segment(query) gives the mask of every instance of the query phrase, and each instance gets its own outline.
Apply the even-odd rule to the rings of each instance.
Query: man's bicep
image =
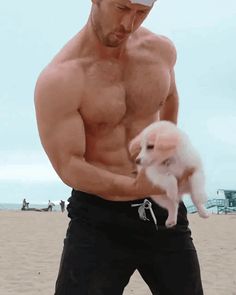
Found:
[[[37,88],[36,86],[35,101],[36,114],[40,138],[43,146],[53,166],[60,176],[61,172],[74,155],[83,158],[85,151],[85,137],[83,121],[78,111],[78,101],[69,91],[65,91],[66,87],[62,87],[63,85],[52,83],[40,83]]]
[[[72,157],[76,157],[83,158],[85,151],[85,142],[84,125],[81,117],[77,111],[71,114],[61,118],[57,115],[54,121],[50,120],[50,124],[46,125],[44,121],[44,128],[39,128],[41,140],[44,148],[53,166],[59,175],[61,175],[66,167],[69,163]]]
[[[160,111],[160,112],[159,116],[160,120],[165,120],[170,121],[176,124],[177,124],[178,118],[178,108],[179,104],[178,97],[177,95],[172,94],[170,95],[169,95],[165,103],[165,104]]]
[[[178,116],[179,103],[179,99],[178,92],[176,86],[174,74],[174,71],[172,71],[171,76],[171,85],[169,93],[165,103],[159,113],[159,119],[161,120],[165,120],[170,121],[176,124],[177,124]]]

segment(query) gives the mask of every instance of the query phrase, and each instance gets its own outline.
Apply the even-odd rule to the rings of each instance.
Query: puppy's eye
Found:
[[[154,149],[154,145],[153,144],[149,144],[148,146],[147,144],[147,149],[150,150]]]

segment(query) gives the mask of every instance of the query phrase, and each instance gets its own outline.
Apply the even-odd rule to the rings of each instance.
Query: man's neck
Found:
[[[96,56],[99,58],[106,58],[123,59],[127,44],[127,41],[124,41],[121,45],[117,47],[113,47],[105,46],[98,37],[92,26],[91,19],[89,18],[88,22],[85,26],[80,33],[80,42],[83,56],[92,56],[90,55]]]

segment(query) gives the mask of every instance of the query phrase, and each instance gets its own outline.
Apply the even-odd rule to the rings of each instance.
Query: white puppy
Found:
[[[192,145],[187,135],[174,124],[167,121],[158,121],[148,126],[136,137],[131,142],[129,148],[131,154],[141,148],[141,150],[136,159],[136,163],[145,169],[145,172],[149,180],[154,184],[166,191],[166,195],[151,196],[154,201],[162,207],[168,209],[168,218],[166,221],[166,226],[169,227],[175,226],[177,222],[178,206],[184,193],[190,193],[193,202],[197,209],[200,216],[206,219],[209,215],[203,204],[207,201],[207,195],[204,188],[205,179],[201,160],[197,152]],[[192,176],[189,176],[188,181],[178,188],[178,184],[177,179],[183,175],[187,168],[193,170]]]

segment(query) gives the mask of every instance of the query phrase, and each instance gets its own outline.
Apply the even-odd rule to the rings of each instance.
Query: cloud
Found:
[[[2,151],[0,154],[0,181],[10,181],[33,182],[56,182],[59,178],[50,163],[46,156],[42,152],[32,151],[22,151],[12,152]]]
[[[218,140],[222,143],[224,143],[231,146],[232,147],[236,147],[236,135],[235,137],[236,131],[236,116],[230,115],[226,117],[224,116],[219,116],[213,117],[207,120],[207,127],[208,131],[212,137],[213,136],[216,140]]]
[[[0,168],[0,181],[16,181],[37,182],[53,182],[58,181],[58,177],[52,168],[48,165],[33,164],[33,165],[28,164],[22,165],[24,164],[20,165],[1,165]]]

